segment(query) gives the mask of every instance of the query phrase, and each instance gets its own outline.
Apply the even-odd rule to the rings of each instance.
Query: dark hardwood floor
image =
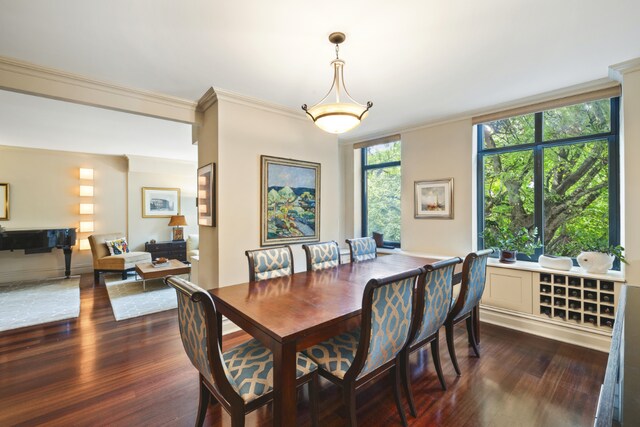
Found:
[[[81,282],[81,310],[79,319],[0,333],[0,426],[26,425],[68,426],[72,425],[161,426],[167,425],[192,426],[195,420],[198,395],[197,373],[188,360],[180,341],[175,310],[123,321],[115,322],[104,286],[93,287],[93,275],[83,275]],[[494,326],[482,324],[481,359],[471,357],[463,327],[457,328],[456,345],[462,376],[456,377],[443,340],[441,346],[444,374],[449,387],[447,391],[441,391],[428,351],[418,351],[411,356],[412,375],[418,418],[408,417],[410,425],[475,426],[584,426],[592,424],[607,358],[606,354]],[[388,377],[383,377],[358,392],[357,396],[358,420],[361,426],[400,425]],[[323,380],[320,395],[321,426],[342,426],[344,421],[338,388]],[[217,405],[209,408],[205,425],[228,426],[231,418]],[[271,426],[271,411],[268,405],[247,416],[247,425]],[[309,425],[306,393],[299,392],[299,425]],[[224,347],[228,348],[247,339],[247,334],[237,333],[224,337]]]

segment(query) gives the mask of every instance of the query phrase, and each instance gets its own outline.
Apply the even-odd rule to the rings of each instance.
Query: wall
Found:
[[[8,229],[24,228],[79,227],[79,167],[94,168],[94,226],[96,231],[126,231],[126,173],[127,163],[125,157],[84,154],[46,150],[28,149],[0,146],[0,182],[10,184],[10,221],[0,221],[0,225]],[[54,249],[51,253],[24,255],[23,251],[10,252],[0,251],[0,282],[62,276],[64,272],[64,257],[61,250]],[[92,271],[91,251],[80,251],[75,247],[72,256],[72,274]]]
[[[128,234],[131,250],[144,251],[144,243],[152,239],[163,241],[172,240],[172,227],[168,226],[169,218],[142,218],[142,187],[152,187],[181,188],[181,212],[185,217],[187,224],[184,228],[184,235],[186,240],[188,234],[197,234],[198,230],[195,201],[196,197],[197,168],[196,163],[137,156],[128,156],[128,177],[127,181],[128,195]]]

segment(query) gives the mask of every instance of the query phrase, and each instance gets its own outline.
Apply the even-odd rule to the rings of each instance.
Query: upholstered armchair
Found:
[[[123,237],[124,233],[113,233],[109,234],[95,234],[88,237],[93,257],[94,279],[97,284],[99,281],[101,272],[120,272],[124,281],[127,277],[127,272],[135,269],[135,263],[151,262],[151,254],[147,252],[128,252],[116,255],[111,255],[106,243],[106,241],[116,240]]]
[[[371,237],[364,237],[362,238],[347,239],[346,242],[349,246],[350,252],[350,258],[351,262],[359,262],[377,258],[376,245],[375,240]]]

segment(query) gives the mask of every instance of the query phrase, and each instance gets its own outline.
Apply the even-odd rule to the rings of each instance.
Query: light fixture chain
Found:
[[[339,59],[339,44],[334,45],[337,47],[335,47],[336,55],[336,59]]]

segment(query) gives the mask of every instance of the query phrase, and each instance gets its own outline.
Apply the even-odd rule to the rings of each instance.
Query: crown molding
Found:
[[[14,59],[0,56],[0,89],[108,109],[175,121],[190,124],[196,122],[196,103],[192,101],[97,80],[83,76]]]
[[[265,101],[260,99],[238,94],[233,92],[218,88],[214,90],[218,100],[230,102],[237,104],[259,109],[301,120],[308,120],[306,116],[303,112],[278,104]]]
[[[609,77],[614,80],[621,82],[624,75],[631,72],[640,71],[640,58],[636,58],[616,64],[609,66]]]

